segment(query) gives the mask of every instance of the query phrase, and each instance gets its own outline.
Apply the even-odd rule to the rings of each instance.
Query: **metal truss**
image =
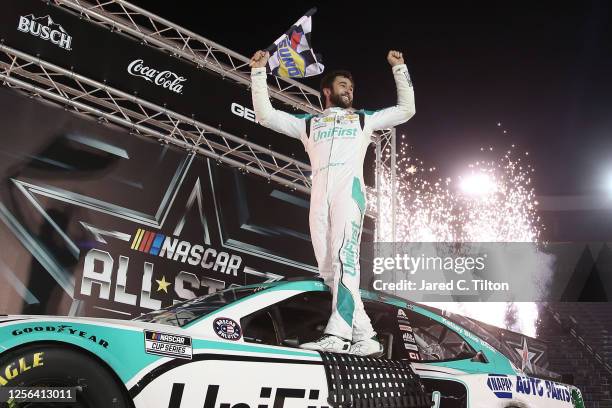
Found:
[[[392,242],[396,242],[396,207],[397,201],[396,194],[397,190],[396,185],[397,181],[396,166],[396,129],[394,128],[389,131],[381,132],[375,135],[376,150],[375,169],[375,177],[376,189],[373,189],[372,193],[375,198],[375,209],[371,209],[374,214],[381,214],[382,198],[382,189],[380,188],[382,181],[383,173],[389,172],[391,180],[391,203],[390,216],[392,236],[390,237]],[[381,226],[382,221],[381,217],[376,217],[376,241],[381,242],[382,238],[380,235],[382,229]]]
[[[200,154],[248,173],[254,174],[292,189],[309,194],[311,186],[311,166],[297,160],[172,111],[37,58],[4,45],[0,45],[0,79],[6,86],[24,91],[34,96],[62,105],[66,109],[95,119],[102,123],[119,125],[138,135],[154,138],[161,142],[177,146],[195,154]],[[366,214],[374,218],[378,210],[369,208]],[[377,138],[377,144],[386,138],[388,132]],[[374,189],[366,187],[368,194],[372,196],[376,194]]]
[[[62,105],[68,110],[94,118],[103,123],[112,123],[128,129],[135,134],[154,138],[158,140],[213,159],[276,182],[290,188],[306,193],[310,192],[311,183],[308,175],[311,171],[311,167],[304,163],[197,121],[136,97],[6,46],[0,44],[0,79],[7,86],[25,91],[33,95]]]
[[[50,0],[53,4],[76,13],[93,23],[130,36],[149,46],[194,63],[199,67],[208,69],[226,78],[230,78],[250,88],[251,83],[249,62],[248,58],[126,1],[122,0]],[[312,113],[322,112],[323,106],[319,92],[292,79],[269,76],[275,85],[268,85],[270,96],[300,110]],[[385,157],[377,154],[376,163],[376,171],[379,175],[385,166],[392,169],[392,184],[395,185],[395,140],[391,131],[375,132],[374,136],[377,146],[377,152],[391,146],[392,154]],[[368,207],[367,214],[374,217],[379,211],[381,199],[373,188],[367,188],[369,196],[376,196],[376,207]],[[305,191],[294,184],[289,184],[294,188]],[[377,187],[380,181],[377,177]],[[309,181],[303,185],[310,185]],[[395,188],[391,194],[395,195]],[[395,196],[391,202],[395,203]],[[266,149],[271,154],[275,154]]]
[[[122,0],[93,0],[89,2],[78,0],[50,0],[53,4],[80,14],[81,17],[114,31],[129,35],[147,45],[188,61],[236,81],[250,88],[250,70],[248,58],[143,9]],[[296,108],[307,112],[314,113],[322,111],[322,103],[319,92],[294,80],[271,76],[275,86],[269,86],[271,96]]]

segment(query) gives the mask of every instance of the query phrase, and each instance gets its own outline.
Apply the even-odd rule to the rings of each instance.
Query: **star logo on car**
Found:
[[[525,369],[530,369],[528,370],[533,371],[532,362],[532,358],[537,354],[528,350],[527,339],[523,337],[522,348],[514,348],[521,357],[521,370],[525,372]]]
[[[158,287],[157,292],[162,291],[162,289],[165,293],[169,293],[168,292],[167,288],[171,285],[171,283],[166,281],[164,276],[163,275],[161,280],[156,280],[157,284],[158,282]]]

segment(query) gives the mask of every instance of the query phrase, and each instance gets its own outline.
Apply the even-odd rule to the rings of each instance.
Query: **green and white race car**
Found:
[[[362,291],[366,309],[385,349],[385,359],[375,359],[333,354],[323,354],[299,349],[298,344],[320,337],[330,313],[331,297],[327,287],[317,279],[271,283],[231,288],[149,313],[130,321],[106,319],[35,316],[6,316],[0,318],[0,387],[77,387],[77,403],[42,406],[170,408],[202,407],[207,408],[326,408],[332,406],[387,406],[391,407],[430,406],[445,408],[583,407],[579,389],[558,382],[525,376],[503,355],[474,334],[430,310],[394,297]],[[12,401],[9,406],[38,406]]]

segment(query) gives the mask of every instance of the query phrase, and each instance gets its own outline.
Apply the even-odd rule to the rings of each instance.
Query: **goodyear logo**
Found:
[[[512,383],[508,376],[504,375],[492,375],[490,374],[487,380],[487,385],[489,389],[493,391],[493,392],[497,398],[510,399],[512,398]]]
[[[96,336],[89,333],[73,327],[69,325],[58,325],[56,326],[44,326],[26,327],[22,329],[17,329],[12,331],[12,336],[20,336],[26,334],[48,332],[63,333],[81,337],[101,346],[107,349],[109,345],[108,341]]]
[[[305,76],[305,62],[301,55],[292,48],[287,39],[285,39],[279,44],[278,51],[278,55],[280,64],[279,69],[280,76],[286,76],[292,78]]]

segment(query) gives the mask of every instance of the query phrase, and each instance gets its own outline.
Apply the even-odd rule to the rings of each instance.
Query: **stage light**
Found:
[[[482,173],[478,173],[476,174],[472,174],[468,176],[460,178],[460,182],[459,185],[462,192],[468,195],[477,197],[481,197],[486,196],[494,192],[496,188],[495,183],[489,175]]]
[[[605,188],[607,192],[607,195],[610,200],[612,200],[612,170],[608,172],[607,178],[605,184]]]

